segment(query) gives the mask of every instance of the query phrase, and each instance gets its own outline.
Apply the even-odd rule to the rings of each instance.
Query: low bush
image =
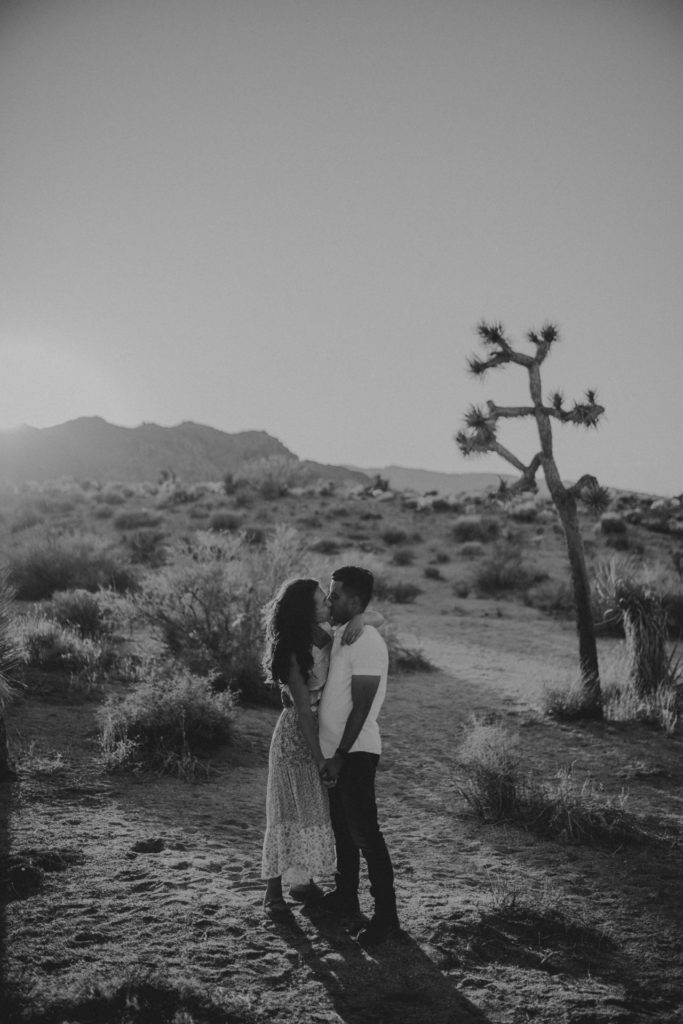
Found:
[[[109,605],[106,600],[102,601],[99,595],[80,589],[65,591],[55,594],[50,605],[50,613],[52,618],[61,625],[70,627],[78,632],[81,636],[93,639],[97,639],[111,634],[113,626]]]
[[[471,592],[471,584],[465,580],[458,580],[453,582],[452,588],[454,595],[459,598],[466,599]]]
[[[392,559],[392,564],[403,567],[412,565],[415,559],[415,552],[409,548],[397,548],[394,552]]]
[[[315,553],[327,555],[334,555],[338,554],[340,550],[340,546],[338,542],[330,538],[322,538],[310,545],[309,550]]]
[[[572,617],[575,613],[575,603],[572,588],[568,583],[554,581],[549,579],[530,586],[524,593],[524,600],[526,604],[547,614],[561,618]]]
[[[226,511],[216,511],[210,516],[209,523],[209,529],[215,532],[234,532],[240,528],[242,524],[241,518],[233,513]]]
[[[434,566],[427,566],[424,570],[423,574],[426,579],[437,581],[443,581],[444,577],[438,567]]]
[[[388,545],[392,546],[404,543],[408,540],[408,535],[405,530],[394,528],[390,528],[383,531],[380,535],[381,539]]]
[[[231,737],[234,714],[234,699],[228,691],[215,692],[211,677],[198,676],[175,662],[156,661],[142,664],[135,670],[132,687],[124,698],[109,698],[100,712],[101,734],[100,740],[104,764],[110,769],[139,770],[150,769],[188,779],[194,778],[205,769],[207,752],[228,741]]]
[[[398,674],[422,673],[435,671],[435,667],[425,655],[421,647],[412,645],[401,639],[390,624],[386,623],[380,629],[387,645],[389,657],[389,674]]]
[[[51,598],[56,591],[80,589],[95,591],[102,588],[111,588],[122,593],[134,589],[137,581],[133,568],[121,559],[121,555],[99,541],[85,538],[63,538],[59,540],[50,540],[15,549],[6,561],[10,579],[18,599],[36,601]]]
[[[311,480],[311,471],[297,459],[290,456],[275,455],[246,461],[234,474],[232,483],[237,487],[246,484],[266,500],[272,500],[285,496],[291,488],[304,485]]]
[[[460,542],[478,541],[484,543],[494,540],[499,536],[500,528],[498,520],[490,516],[478,515],[462,515],[455,520],[452,527],[452,533],[455,541]]]
[[[435,564],[440,565],[447,564],[451,561],[451,557],[448,553],[441,551],[435,551],[432,560]]]
[[[101,681],[112,666],[114,660],[111,648],[97,640],[84,636],[76,629],[48,618],[38,613],[17,620],[15,636],[21,662],[26,669],[38,669],[43,672],[57,672],[81,677],[92,686]]]
[[[398,581],[398,582],[384,580],[376,577],[374,592],[376,597],[380,600],[385,600],[394,603],[402,604],[413,603],[420,594],[423,593],[422,589],[416,585],[409,582]]]
[[[545,783],[538,782],[529,769],[524,769],[518,752],[519,740],[500,726],[475,721],[459,750],[459,765],[464,777],[460,789],[465,799],[481,819],[510,821],[543,837],[576,844],[603,844],[613,848],[628,842],[643,841],[648,836],[637,818],[626,810],[626,795],[610,798],[589,778],[578,784],[569,769],[560,770],[553,781]]]
[[[167,557],[166,536],[164,531],[144,529],[128,535],[126,541],[132,563],[152,568],[158,568],[165,564]]]
[[[459,549],[459,552],[462,557],[469,559],[474,559],[483,557],[486,551],[486,549],[483,543],[479,541],[469,541],[462,544]]]
[[[480,563],[474,576],[474,584],[479,593],[487,595],[495,594],[505,591],[524,591],[531,585],[547,578],[547,574],[532,570],[524,562],[523,550],[514,542],[502,541],[497,543],[488,557]]]
[[[213,675],[217,687],[235,690],[246,702],[274,704],[278,694],[265,685],[260,663],[262,642],[262,609],[281,583],[290,576],[302,574],[305,561],[305,546],[296,531],[279,526],[261,545],[253,546],[245,534],[198,534],[187,547],[175,551],[171,564],[145,577],[135,598],[137,613],[153,627],[168,654],[186,666],[189,671],[202,676]]]
[[[120,530],[134,530],[151,529],[159,526],[163,521],[163,516],[158,513],[145,509],[140,509],[121,512],[115,515],[113,522],[114,526]]]

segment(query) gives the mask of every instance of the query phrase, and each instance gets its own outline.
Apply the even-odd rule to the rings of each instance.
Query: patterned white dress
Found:
[[[263,847],[261,878],[266,879],[280,876],[289,885],[306,883],[309,879],[333,874],[336,869],[335,842],[330,822],[328,797],[309,746],[299,726],[297,710],[293,707],[285,707],[276,724],[271,741],[266,799],[266,829]],[[330,643],[324,647],[313,646],[314,664],[308,679],[312,707],[315,715],[329,667]]]

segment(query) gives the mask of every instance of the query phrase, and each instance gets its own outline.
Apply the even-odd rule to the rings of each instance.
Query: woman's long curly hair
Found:
[[[318,580],[310,578],[297,578],[286,581],[264,610],[265,634],[265,650],[262,663],[266,676],[266,683],[273,686],[286,685],[288,681],[292,653],[305,679],[313,666],[313,639],[316,622],[315,611],[315,595],[320,586]]]

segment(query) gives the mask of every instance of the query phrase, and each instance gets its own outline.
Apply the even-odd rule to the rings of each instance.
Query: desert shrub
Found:
[[[452,589],[455,596],[462,599],[466,599],[469,595],[471,591],[471,587],[470,583],[464,580],[457,580],[453,582]]]
[[[338,554],[340,550],[340,546],[338,542],[330,538],[322,538],[308,546],[309,550],[313,552],[325,555],[334,555]]]
[[[93,500],[97,503],[102,503],[111,506],[118,506],[126,503],[127,499],[126,495],[116,488],[108,488],[108,489],[98,492],[94,495]]]
[[[209,529],[216,532],[233,532],[237,530],[241,527],[241,518],[233,513],[226,511],[216,511],[211,516],[209,522]]]
[[[435,564],[440,565],[447,564],[451,561],[451,557],[448,553],[441,551],[435,551],[432,560]]]
[[[380,535],[381,539],[388,545],[396,545],[404,543],[408,540],[408,535],[405,530],[394,528],[390,528],[383,531]]]
[[[554,581],[549,579],[530,586],[525,592],[524,599],[527,605],[554,616],[559,617],[572,617],[575,613],[575,603],[572,588],[568,583]]]
[[[191,508],[188,513],[189,518],[193,520],[204,520],[210,517],[210,509],[202,505],[198,505]]]
[[[247,484],[267,500],[272,500],[285,496],[292,487],[305,485],[311,478],[310,471],[295,458],[281,455],[275,455],[247,461],[236,471],[233,478],[236,485]]]
[[[55,594],[50,605],[50,616],[61,625],[70,627],[78,632],[81,636],[96,639],[111,634],[113,625],[110,613],[110,607],[106,601],[101,600],[100,596],[85,590],[79,589],[71,591],[65,591]]]
[[[202,676],[213,675],[216,686],[235,690],[248,702],[274,704],[278,695],[264,684],[260,663],[262,640],[261,610],[278,586],[289,576],[302,574],[305,547],[296,531],[280,527],[261,546],[253,547],[244,534],[200,534],[185,548],[177,549],[168,567],[144,577],[135,602],[139,613],[154,629],[169,655],[180,661],[192,672]]]
[[[358,518],[363,521],[374,520],[381,520],[383,517],[382,513],[377,511],[370,511],[366,511],[360,512]]]
[[[151,769],[192,779],[201,771],[202,761],[207,752],[230,739],[233,724],[234,700],[229,691],[216,692],[211,677],[198,676],[176,662],[162,661],[143,662],[135,671],[132,688],[123,698],[109,698],[100,712],[101,734],[100,740],[104,763],[109,767],[132,770]]]
[[[126,541],[132,563],[153,568],[157,568],[165,564],[167,557],[167,551],[165,543],[166,537],[163,531],[146,529],[135,532],[127,536]]]
[[[474,583],[478,591],[483,594],[492,594],[513,590],[524,590],[532,584],[547,578],[545,574],[534,571],[525,566],[523,552],[519,545],[513,541],[501,541],[496,543],[490,555],[478,565],[474,578]]]
[[[133,589],[137,583],[134,570],[111,549],[96,539],[80,538],[64,538],[57,540],[50,540],[16,549],[9,556],[7,563],[10,578],[19,600],[41,600],[49,598],[57,591],[80,589],[92,591],[109,587],[120,592]]]
[[[538,517],[538,507],[532,502],[524,502],[509,508],[508,513],[509,518],[517,522],[530,523],[535,522]]]
[[[442,581],[444,578],[441,572],[438,567],[434,566],[428,566],[424,568],[423,576],[427,579],[438,581]]]
[[[397,548],[394,552],[392,559],[392,564],[399,566],[408,566],[412,565],[415,559],[415,552],[409,548]]]
[[[626,797],[609,798],[590,778],[581,783],[575,782],[570,769],[560,769],[553,780],[543,783],[527,768],[523,767],[519,753],[519,739],[497,724],[485,724],[475,720],[459,749],[459,766],[463,776],[460,790],[466,801],[482,819],[511,821],[545,838],[559,839],[571,843],[598,843],[614,847],[626,842],[643,840],[647,835],[637,819],[625,809]]]
[[[114,514],[113,508],[105,504],[97,504],[92,511],[93,518],[104,520],[113,518]]]
[[[386,622],[380,629],[387,645],[389,657],[389,674],[404,674],[430,672],[435,671],[435,667],[424,654],[423,650],[420,646],[412,645],[400,638],[393,627]]]
[[[462,515],[457,518],[453,524],[452,529],[454,540],[458,542],[478,541],[484,543],[494,540],[498,537],[500,530],[498,520],[489,516],[479,515]]]
[[[606,512],[600,517],[599,528],[602,533],[608,535],[623,535],[627,533],[627,524],[617,512]]]
[[[255,546],[264,545],[266,542],[267,537],[265,529],[259,526],[253,525],[244,526],[243,537],[247,544]]]
[[[606,538],[605,542],[607,546],[612,548],[616,551],[625,551],[630,550],[631,544],[627,535],[614,535],[610,534]]]
[[[391,602],[401,604],[413,603],[419,595],[423,592],[420,587],[409,582],[397,581],[389,581],[376,577],[375,582],[374,592],[377,599]]]
[[[26,669],[38,669],[43,672],[59,672],[82,677],[92,685],[102,680],[113,664],[113,654],[111,648],[92,638],[85,637],[75,628],[62,624],[39,613],[33,613],[17,621],[15,635],[21,663]]]
[[[465,558],[470,559],[480,558],[484,556],[486,549],[481,541],[467,541],[460,546],[459,551],[460,555]]]
[[[45,523],[45,517],[38,512],[33,506],[26,506],[17,510],[12,517],[10,521],[10,530],[12,534],[19,533]]]
[[[113,523],[116,528],[122,530],[136,530],[149,529],[157,527],[163,522],[163,517],[159,513],[144,509],[140,509],[121,512],[115,515]]]

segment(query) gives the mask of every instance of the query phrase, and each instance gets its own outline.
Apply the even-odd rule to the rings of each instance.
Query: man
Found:
[[[337,915],[353,915],[359,912],[358,890],[359,886],[360,852],[365,859],[375,906],[371,922],[358,934],[358,941],[366,948],[377,945],[399,932],[392,863],[378,822],[375,794],[375,774],[381,751],[381,741],[377,718],[386,694],[388,659],[387,645],[374,627],[366,625],[360,638],[354,644],[341,646],[341,630],[336,630],[330,657],[330,668],[319,708],[319,738],[324,759],[321,774],[329,786],[330,810],[337,857],[336,888],[324,896],[321,907]],[[364,611],[372,596],[374,579],[370,571],[354,566],[343,566],[333,572],[329,597],[332,626],[342,626],[355,615]]]

